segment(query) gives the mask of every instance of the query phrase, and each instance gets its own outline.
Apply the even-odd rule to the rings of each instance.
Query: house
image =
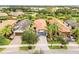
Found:
[[[43,19],[38,19],[34,21],[34,27],[36,27],[36,31],[42,30],[46,30],[47,25],[45,20]]]
[[[10,11],[9,16],[12,16],[9,18],[16,19],[17,17],[18,16],[24,15],[24,12],[18,11],[16,12],[11,12]]]
[[[18,21],[16,20],[6,20],[1,23],[0,24],[0,30],[4,28],[5,26],[9,25],[14,26],[14,24]]]
[[[9,16],[7,15],[9,14],[5,13],[0,12],[0,16]]]
[[[9,15],[17,17],[16,16],[24,15],[24,12],[18,11],[16,12],[10,12]]]
[[[17,23],[15,25],[13,29],[13,31],[15,35],[20,35],[30,26],[31,22],[30,20],[22,20]]]
[[[62,33],[66,34],[66,35],[70,33],[70,28],[65,25],[62,21],[56,18],[52,18],[54,19],[49,19],[47,22],[50,24],[57,24],[59,29],[58,30]]]
[[[37,35],[46,35],[46,33],[47,27],[46,29],[47,26],[46,21],[43,19],[38,19],[34,21],[34,26],[37,33]]]
[[[65,23],[63,24],[65,24],[69,27],[71,27],[71,29],[75,29],[73,28],[77,27],[77,22],[74,20],[67,20],[63,22]]]

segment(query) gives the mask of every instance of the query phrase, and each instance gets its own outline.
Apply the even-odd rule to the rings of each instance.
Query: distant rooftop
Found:
[[[16,12],[10,12],[10,14],[8,15],[17,16],[24,15],[24,12],[18,11]]]
[[[0,16],[9,16],[7,15],[9,14],[5,13],[0,12]]]

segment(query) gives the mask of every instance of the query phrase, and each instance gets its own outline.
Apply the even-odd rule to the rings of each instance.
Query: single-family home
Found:
[[[1,23],[0,24],[0,30],[4,28],[4,27],[9,25],[14,26],[15,23],[16,25],[17,20],[6,20]]]
[[[16,12],[10,12],[9,15],[9,17],[10,15],[12,19],[16,19],[17,15],[18,16],[24,15],[24,12],[18,11]]]
[[[77,27],[77,22],[74,20],[67,20],[63,22],[65,23],[63,24],[66,24],[69,28],[70,26],[72,30],[73,29]]]
[[[34,27],[38,35],[46,35],[47,25],[45,20],[43,19],[38,19],[34,21]]]
[[[70,32],[70,28],[65,25],[62,21],[56,18],[52,18],[54,19],[50,19],[46,21],[50,24],[57,24],[58,28],[58,29],[60,32],[66,34],[64,35],[68,35]]]
[[[15,25],[13,29],[13,31],[15,35],[20,35],[30,26],[31,22],[30,20],[22,20],[17,23]]]

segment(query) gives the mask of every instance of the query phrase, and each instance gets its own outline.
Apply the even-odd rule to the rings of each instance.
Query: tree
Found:
[[[8,16],[0,16],[0,20],[7,20],[8,18]]]
[[[72,32],[73,36],[75,37],[79,37],[79,28],[75,28]]]
[[[28,30],[29,31],[25,31],[22,36],[22,40],[25,41],[26,41],[27,44],[33,44],[37,42],[37,37],[35,33],[35,32]]]
[[[35,32],[28,30],[29,31],[25,31],[22,36],[22,40],[25,42],[27,43],[25,44],[35,44],[37,41],[37,36]],[[33,46],[28,46],[29,49],[33,48],[31,47]]]
[[[72,34],[76,40],[76,41],[79,45],[79,28],[75,28],[72,32]]]
[[[11,34],[12,33],[11,28],[11,26],[7,25],[9,26],[5,26],[4,30],[3,28],[2,31],[0,33],[4,36],[8,37],[10,33]]]
[[[55,24],[49,24],[48,26],[48,30],[50,39],[52,39],[52,35],[55,34],[56,35],[58,30],[58,26]]]

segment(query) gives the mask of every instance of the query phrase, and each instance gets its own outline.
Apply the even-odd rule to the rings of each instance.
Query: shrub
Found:
[[[37,37],[35,32],[31,31],[25,31],[22,36],[22,40],[26,42],[28,44],[33,44],[37,42]]]
[[[9,18],[6,16],[0,16],[0,20],[7,20]]]

